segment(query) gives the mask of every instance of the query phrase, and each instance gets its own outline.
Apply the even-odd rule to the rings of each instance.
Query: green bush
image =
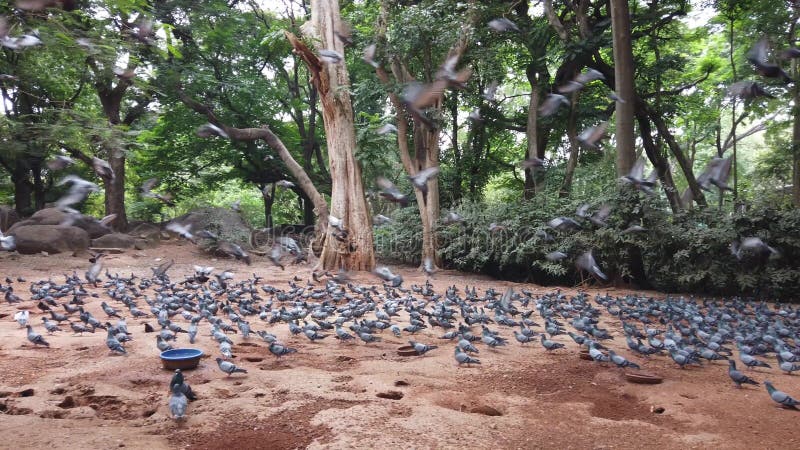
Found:
[[[781,299],[796,299],[800,279],[800,209],[778,210],[758,205],[745,212],[731,213],[710,207],[673,215],[665,201],[625,188],[598,195],[593,199],[591,213],[607,203],[614,209],[602,228],[583,220],[584,229],[573,232],[558,232],[547,227],[547,221],[559,216],[573,217],[581,201],[566,199],[540,199],[512,204],[463,203],[455,210],[467,220],[463,225],[438,226],[439,252],[446,267],[508,279],[547,284],[573,284],[581,280],[573,262],[580,253],[591,250],[600,267],[613,280],[667,292],[686,292],[713,295],[764,295]],[[397,210],[393,215],[394,222],[376,230],[377,251],[381,258],[415,264],[419,262],[421,228],[415,207]],[[762,265],[736,259],[729,248],[733,240],[756,235],[781,253]],[[570,256],[561,262],[549,262],[544,255],[557,250]],[[622,233],[633,224],[647,228],[645,233]],[[492,222],[504,225],[505,229],[492,233],[487,230]],[[547,232],[554,240],[548,241],[541,232]]]

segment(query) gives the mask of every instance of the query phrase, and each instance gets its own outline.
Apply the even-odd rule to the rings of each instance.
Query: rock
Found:
[[[129,232],[130,235],[136,239],[135,247],[140,250],[157,247],[159,245],[162,238],[162,230],[158,226],[148,223],[143,223],[138,225]]]
[[[33,254],[44,252],[49,254],[65,252],[69,252],[75,255],[83,253],[88,249],[90,241],[89,234],[83,229],[72,226],[44,225],[25,225],[19,226],[15,225],[8,234],[15,236],[17,251],[22,254]]]
[[[118,248],[125,249],[134,247],[135,241],[136,241],[134,237],[123,233],[110,233],[112,234],[107,234],[96,239],[93,239],[91,243],[92,247],[107,248]]]
[[[13,231],[22,226],[33,225],[58,225],[70,218],[70,225],[85,230],[88,234],[90,239],[95,239],[107,234],[112,233],[110,229],[100,224],[96,218],[80,214],[76,215],[70,215],[57,208],[45,208],[34,213],[30,218],[16,223],[9,228],[9,235]]]
[[[3,205],[0,208],[0,232],[6,232],[12,226],[21,220],[16,210],[9,206]]]

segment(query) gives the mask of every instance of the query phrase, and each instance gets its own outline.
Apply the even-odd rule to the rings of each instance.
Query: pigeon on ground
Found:
[[[269,351],[274,355],[279,358],[282,356],[292,353],[296,353],[298,351],[293,348],[287,347],[277,342],[272,342],[269,346]]]
[[[455,358],[458,364],[458,365],[465,364],[469,365],[470,364],[481,364],[480,360],[471,357],[467,354],[457,345],[454,352]]]
[[[564,348],[564,344],[556,342],[546,338],[545,334],[540,334],[540,341],[543,347],[549,352],[560,348]]]
[[[741,372],[736,369],[735,361],[729,359],[729,365],[728,374],[731,379],[736,385],[737,388],[741,388],[741,384],[749,384],[758,386],[760,384],[745,375]]]
[[[41,335],[33,331],[31,325],[27,325],[27,339],[36,346],[41,345],[49,348],[49,343],[45,341]]]
[[[247,370],[238,367],[234,364],[228,361],[226,361],[221,358],[217,357],[216,361],[220,370],[225,373],[229,376],[234,373],[247,373]]]
[[[180,385],[176,385],[172,387],[172,393],[171,397],[169,401],[169,405],[170,411],[174,419],[179,420],[185,418],[186,410],[188,405],[187,398],[182,391]]]
[[[611,361],[612,362],[619,367],[622,368],[630,367],[636,369],[640,369],[639,365],[628,360],[622,356],[617,354],[612,350],[607,350]]]
[[[409,343],[414,349],[418,355],[423,355],[429,351],[438,348],[438,346],[434,345],[428,345],[410,340]]]
[[[19,327],[25,327],[28,325],[30,314],[28,310],[22,310],[17,312],[14,316],[14,320],[21,326]]]
[[[116,337],[114,330],[113,331],[110,327],[107,333],[106,344],[109,349],[113,352],[120,354],[125,354],[127,353],[125,349],[120,342]]]
[[[772,400],[781,405],[785,407],[790,408],[797,409],[797,405],[800,405],[800,402],[791,397],[787,394],[775,388],[770,381],[766,380],[765,379],[764,384]]]

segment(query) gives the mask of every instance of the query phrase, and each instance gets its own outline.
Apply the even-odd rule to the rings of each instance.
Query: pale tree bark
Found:
[[[362,271],[374,269],[375,263],[372,228],[362,183],[361,170],[354,156],[356,145],[353,112],[349,91],[349,75],[344,62],[323,64],[311,50],[291,33],[285,32],[295,51],[304,61],[313,75],[312,81],[320,96],[327,144],[332,185],[330,214],[342,221],[348,235],[342,239],[326,238],[320,259],[321,268],[332,270],[339,269]],[[344,30],[337,0],[311,0],[311,26],[307,37],[314,42],[318,50],[332,50],[344,55],[344,43],[337,35],[337,31]]]
[[[616,125],[615,136],[617,147],[616,163],[618,176],[627,175],[635,162],[634,115],[634,100],[635,95],[634,76],[634,65],[632,52],[630,18],[628,4],[628,0],[609,0],[612,23],[615,87],[616,93],[624,102],[616,101],[615,121]]]

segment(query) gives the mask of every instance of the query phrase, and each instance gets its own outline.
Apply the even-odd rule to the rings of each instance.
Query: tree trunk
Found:
[[[579,144],[577,140],[577,110],[576,106],[578,94],[573,95],[566,127],[566,131],[570,147],[570,151],[565,173],[565,177],[558,195],[561,197],[568,197],[571,191],[574,174],[576,168],[579,155]]]
[[[796,82],[793,88],[794,94],[792,137],[792,179],[793,183],[792,190],[792,197],[794,206],[800,209],[800,86]],[[798,64],[796,60],[792,60],[795,68]],[[798,74],[797,69],[794,74]]]
[[[14,192],[15,208],[18,214],[22,217],[26,217],[35,212],[31,197],[33,190],[33,186],[29,178],[29,170],[23,161],[19,160],[15,162],[14,171],[11,175],[11,179],[14,185]]]
[[[41,160],[37,159],[32,165],[31,171],[33,176],[33,188],[35,208],[37,211],[43,209],[45,205],[45,201],[44,197],[45,193],[45,189],[42,178],[41,173]]]
[[[263,190],[267,187],[264,185],[259,186],[259,188],[262,193],[262,197],[264,205],[265,223],[265,228],[273,228],[274,224],[273,221],[272,210],[274,202],[276,190],[276,183],[271,183],[270,193],[267,195],[263,195]]]
[[[628,4],[628,0],[609,0],[612,23],[615,88],[617,95],[625,102],[617,101],[615,118],[616,122],[615,136],[617,145],[617,154],[616,159],[618,176],[627,175],[635,162],[634,115],[634,100],[635,95],[634,78],[634,66],[631,42],[630,18]]]
[[[533,62],[528,65],[527,71],[527,75],[530,85],[530,93],[528,109],[528,117],[526,131],[527,146],[526,157],[528,159],[539,156],[538,142],[538,123],[539,85],[536,74],[535,65]],[[525,180],[523,194],[523,199],[529,199],[533,197],[537,191],[537,172],[536,168],[525,169]]]
[[[128,223],[125,208],[125,158],[123,151],[112,151],[108,161],[114,173],[114,177],[110,179],[103,178],[103,183],[105,191],[105,215],[117,214],[117,216],[111,225],[115,230],[125,232],[128,227]]]
[[[641,112],[637,111],[636,117],[637,117],[645,151],[649,159],[654,166],[667,198],[673,213],[677,213],[682,209],[679,194],[673,180],[668,162],[660,152],[653,138],[649,121],[646,115]]]
[[[327,238],[319,260],[322,268],[329,270],[343,269],[361,271],[374,269],[375,263],[372,228],[362,183],[361,170],[354,156],[356,145],[353,112],[349,91],[349,76],[345,63],[324,64],[301,42],[287,32],[290,42],[306,63],[313,76],[312,80],[320,96],[325,130],[331,179],[332,183],[330,215],[340,219],[348,234],[344,239]],[[311,0],[311,23],[314,29],[308,37],[314,40],[319,49],[333,50],[341,54],[345,53],[344,42],[336,35],[342,28],[338,0]]]

